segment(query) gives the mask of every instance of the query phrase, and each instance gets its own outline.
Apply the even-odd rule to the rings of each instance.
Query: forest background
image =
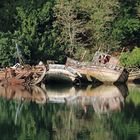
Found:
[[[1,0],[0,3],[0,67],[10,66],[18,62],[18,54],[22,57],[24,63],[32,64],[36,64],[40,61],[47,62],[47,60],[53,60],[59,63],[64,63],[67,57],[71,57],[78,60],[90,61],[96,51],[100,49],[101,51],[109,53],[113,55],[121,55],[120,59],[123,65],[129,67],[136,66],[140,66],[140,0],[72,0]]]

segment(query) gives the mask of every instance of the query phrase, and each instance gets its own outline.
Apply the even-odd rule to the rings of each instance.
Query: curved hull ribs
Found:
[[[31,81],[31,85],[36,85],[43,81],[44,78],[46,74],[47,70],[46,66],[43,66],[43,71],[40,77],[36,79],[36,78]],[[36,74],[36,73],[35,72],[35,74]]]
[[[50,64],[52,65],[49,65],[49,69],[46,73],[46,79],[50,78],[51,79],[57,79],[61,81],[61,80],[65,80],[69,81],[74,82],[76,78],[78,75],[81,76],[80,73],[79,73],[74,69],[70,67],[66,67],[65,65],[54,64]]]

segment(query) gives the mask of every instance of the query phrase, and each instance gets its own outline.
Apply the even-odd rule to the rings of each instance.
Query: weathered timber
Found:
[[[28,66],[24,66],[16,68],[7,68],[0,72],[0,80],[1,84],[14,85],[18,84],[27,85],[36,85],[42,82],[45,76],[47,70],[46,66],[42,65],[43,66],[32,66],[34,67]]]
[[[72,82],[72,84],[79,75],[80,77],[80,74],[74,69],[70,67],[66,67],[65,65],[55,64],[50,64],[49,67],[49,69],[46,73],[46,81],[57,81],[61,82],[59,81],[66,82],[64,81]]]
[[[81,74],[84,79],[91,82],[94,81],[99,81],[105,83],[114,83],[119,82],[124,83],[126,82],[128,78],[128,74],[127,70],[123,67],[119,66],[118,63],[119,63],[116,58],[112,57],[111,56],[106,54],[106,55],[101,53],[97,53],[95,56],[95,59],[93,58],[94,61],[88,62],[81,62],[74,60],[70,58],[67,59],[66,66],[70,66],[74,69],[79,73]]]

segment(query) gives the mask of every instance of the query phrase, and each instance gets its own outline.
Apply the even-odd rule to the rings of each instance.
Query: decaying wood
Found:
[[[63,80],[67,80],[72,82],[76,81],[75,80],[78,75],[77,71],[76,71],[73,69],[69,67],[64,66],[66,65],[54,64],[50,64],[49,67],[49,69],[46,73],[46,79],[50,78],[51,79],[57,78],[55,79],[60,79],[60,81]]]
[[[27,85],[34,85],[38,84],[42,81],[45,76],[47,70],[46,66],[42,65],[43,66],[32,66],[34,67],[28,66],[23,66],[19,68],[14,69],[12,68],[7,68],[4,70],[0,72],[0,78],[1,84],[14,85],[18,84]]]
[[[36,85],[42,81],[46,74],[47,69],[46,66],[43,66],[43,67],[41,70],[37,71],[37,74],[36,72],[34,76],[33,74],[34,78],[31,82],[31,84]],[[41,72],[41,77],[40,75]],[[43,73],[42,71],[43,69]]]
[[[97,53],[96,53],[91,62],[82,62],[75,60],[74,60],[70,58],[67,59],[66,66],[70,66],[74,69],[79,73],[81,74],[84,80],[91,82],[94,80],[95,81],[97,81],[105,83],[107,82],[108,83],[123,82],[124,84],[127,80],[128,76],[128,72],[122,67],[118,65],[119,63],[116,57],[110,57],[112,56],[103,53],[103,54],[99,52]]]

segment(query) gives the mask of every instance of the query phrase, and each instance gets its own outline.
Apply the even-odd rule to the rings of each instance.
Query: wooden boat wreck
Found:
[[[79,73],[74,69],[68,66],[60,64],[49,64],[49,69],[46,73],[46,76],[45,81],[51,83],[49,82],[56,83],[54,82],[59,83],[61,82],[62,83],[74,83],[77,77],[79,77]]]
[[[42,65],[32,66],[32,67],[28,65],[24,65],[26,66],[16,67],[12,67],[6,68],[0,71],[0,81],[1,85],[36,85],[40,83],[44,78],[47,70],[46,66]]]
[[[121,82],[119,83],[124,83],[126,82],[128,78],[128,74],[127,70],[123,67],[119,66],[118,61],[118,59],[107,54],[102,53],[98,52],[96,52],[93,58],[92,62],[81,62],[74,60],[70,58],[67,59],[66,66],[70,66],[81,75],[81,79],[92,82],[95,81],[95,82],[98,81],[105,83],[116,83]]]

